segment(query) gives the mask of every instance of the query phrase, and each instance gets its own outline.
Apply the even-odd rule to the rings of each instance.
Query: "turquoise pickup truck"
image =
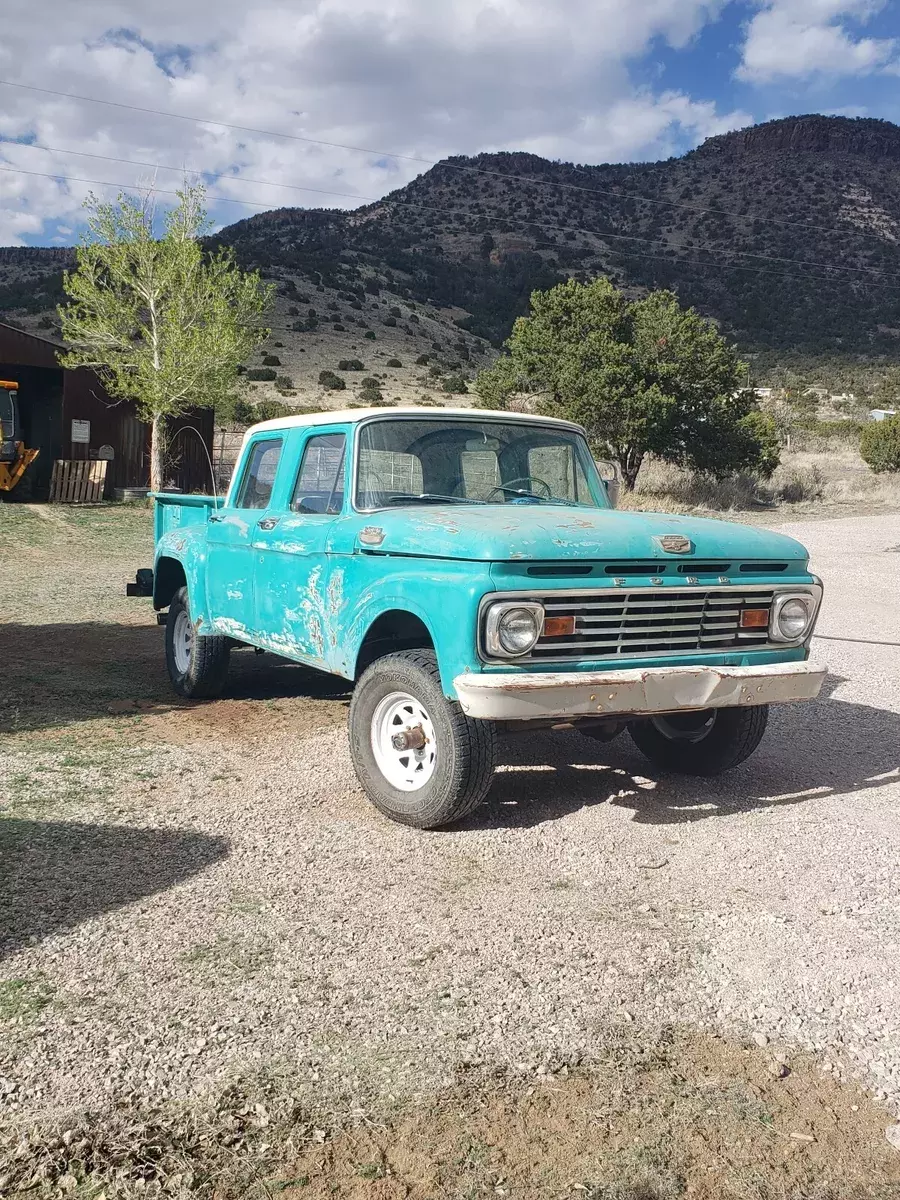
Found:
[[[560,420],[474,410],[396,408],[322,413],[264,422],[248,430],[226,497],[157,494],[155,568],[139,572],[132,593],[151,593],[165,631],[166,660],[173,687],[183,698],[214,698],[224,689],[232,649],[252,646],[354,682],[348,730],[355,771],[370,800],[389,818],[424,829],[456,822],[482,802],[492,781],[498,733],[570,726],[595,739],[610,740],[626,729],[641,751],[662,770],[712,776],[746,760],[762,739],[770,704],[814,699],[826,673],[807,659],[822,592],[803,546],[789,537],[736,523],[614,510],[581,428]]]

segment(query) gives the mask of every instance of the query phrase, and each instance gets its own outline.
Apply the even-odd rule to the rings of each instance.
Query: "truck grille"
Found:
[[[608,590],[573,594],[551,594],[539,598],[548,617],[575,617],[575,634],[552,637],[542,636],[526,660],[535,661],[584,658],[617,658],[693,652],[712,653],[736,649],[747,650],[768,645],[768,628],[741,628],[741,613],[746,609],[771,608],[775,589],[749,587],[745,589],[643,589],[631,591]]]

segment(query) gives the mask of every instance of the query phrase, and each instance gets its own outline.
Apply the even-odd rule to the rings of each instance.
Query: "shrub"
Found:
[[[895,472],[900,471],[900,416],[893,416],[879,422],[873,421],[864,426],[860,440],[860,455],[875,473]]]
[[[278,375],[275,379],[275,387],[284,390],[293,389],[293,383],[292,378],[286,375]]]
[[[235,423],[243,425],[249,425],[254,423],[257,419],[255,407],[247,400],[243,398],[239,398],[234,401],[229,414],[227,411],[220,414],[226,419],[231,418]]]
[[[389,315],[398,318],[402,316],[402,310],[397,306],[393,306],[389,308]]]
[[[264,400],[254,406],[254,420],[258,421],[276,419],[288,416],[293,416],[296,410],[290,406],[275,400]]]
[[[430,366],[428,373],[428,376],[433,379],[439,379],[442,373],[442,368],[435,364]]]
[[[388,327],[397,327],[397,320],[394,316],[389,316],[384,319],[383,324]]]
[[[346,332],[346,327],[342,324],[336,322],[333,326],[334,331],[341,332]]]
[[[368,330],[364,335],[365,338],[372,341],[376,340],[376,335],[374,331]]]
[[[443,384],[443,392],[453,394],[468,394],[468,385],[466,379],[461,375],[448,375]]]
[[[386,366],[393,368],[401,368],[403,364],[402,365],[402,361],[397,358],[391,358],[386,361]]]
[[[439,406],[439,402],[434,399],[430,394],[422,394],[419,398],[417,402],[420,406],[435,407]]]
[[[422,354],[415,360],[416,364],[420,366],[427,366],[430,361],[430,355],[426,354]]]
[[[281,364],[280,358],[277,355],[267,354],[263,358],[263,366],[270,367],[280,366]]]
[[[274,381],[276,377],[276,373],[274,369],[264,367],[259,368],[251,368],[247,370],[246,375],[248,380],[255,381]]]
[[[299,315],[299,309],[295,306],[290,306],[287,311],[289,316],[296,317]]]
[[[272,344],[276,348],[283,348],[284,344],[284,343],[280,341],[277,341]]]
[[[379,389],[381,385],[379,379],[372,377],[367,377],[362,380],[360,385],[362,389]]]
[[[343,390],[347,387],[345,381],[339,376],[331,370],[322,370],[319,376],[319,384],[329,390]]]
[[[365,370],[364,364],[358,359],[344,359],[339,361],[338,365],[338,369],[342,371],[353,372]]]
[[[795,469],[789,473],[779,487],[777,493],[779,499],[788,503],[796,503],[821,499],[824,489],[824,480],[821,471],[814,465],[807,469]]]

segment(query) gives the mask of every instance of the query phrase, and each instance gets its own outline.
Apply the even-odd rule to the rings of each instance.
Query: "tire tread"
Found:
[[[195,636],[189,670],[180,677],[176,675],[170,644],[175,615],[181,607],[191,613],[187,588],[183,586],[177,590],[170,604],[166,632],[166,649],[167,663],[172,684],[178,694],[190,699],[213,699],[220,696],[227,678],[230,656],[230,643],[228,638],[220,635],[204,636]]]
[[[718,719],[707,739],[697,742],[670,740],[657,730],[649,720],[629,726],[629,732],[638,749],[649,759],[666,770],[696,776],[714,776],[738,766],[756,750],[766,730],[769,710],[767,704],[742,708],[726,708],[718,710]]]
[[[496,735],[492,722],[469,719],[456,702],[444,700],[446,707],[444,711],[453,731],[453,744],[456,757],[456,785],[435,811],[419,815],[395,813],[368,788],[360,771],[359,759],[365,757],[365,751],[361,754],[360,741],[368,736],[368,731],[355,728],[357,716],[367,682],[395,668],[403,672],[411,667],[426,676],[433,687],[443,697],[440,674],[435,653],[429,650],[418,649],[397,652],[380,658],[368,668],[359,681],[351,699],[350,714],[350,737],[354,760],[361,781],[373,803],[391,819],[422,828],[436,828],[458,822],[479,807],[490,787],[496,760]]]

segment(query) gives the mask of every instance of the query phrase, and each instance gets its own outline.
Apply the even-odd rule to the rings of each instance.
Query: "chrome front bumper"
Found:
[[[625,717],[714,708],[786,703],[816,699],[827,673],[825,667],[807,662],[792,662],[749,667],[680,666],[585,673],[547,673],[503,672],[459,675],[453,682],[461,708],[472,718],[492,720],[569,719],[600,716]]]

